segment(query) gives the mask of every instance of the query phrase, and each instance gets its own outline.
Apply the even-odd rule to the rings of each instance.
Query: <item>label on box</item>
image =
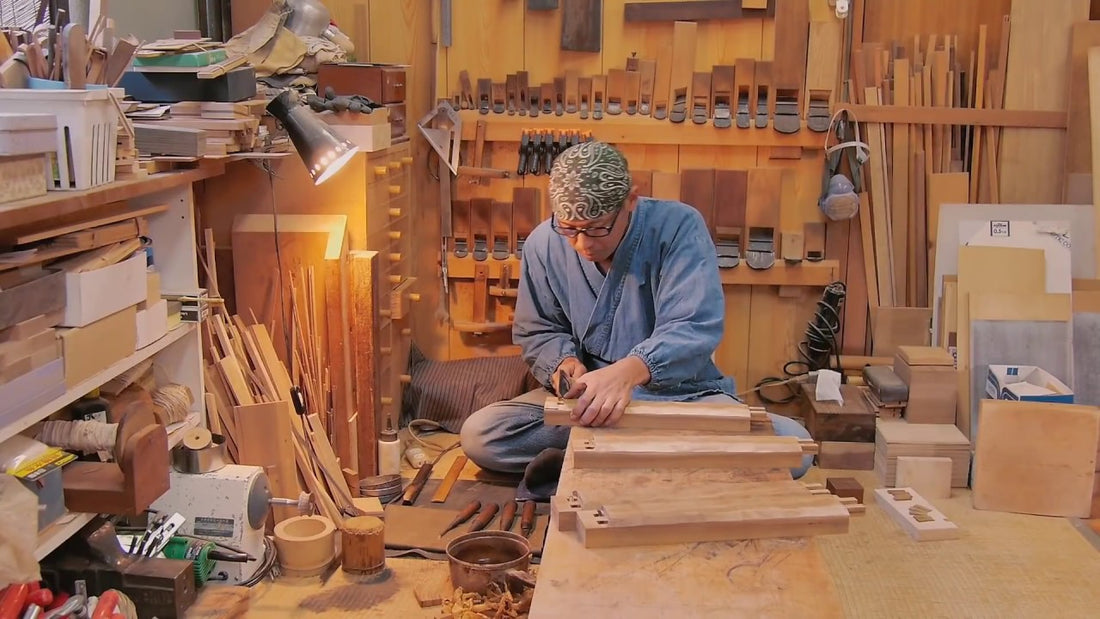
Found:
[[[21,463],[16,468],[6,471],[10,475],[28,481],[33,481],[53,470],[76,459],[76,456],[56,448],[50,448],[38,456],[27,460]]]

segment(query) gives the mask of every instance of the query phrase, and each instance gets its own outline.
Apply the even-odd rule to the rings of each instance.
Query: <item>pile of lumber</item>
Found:
[[[970,440],[953,424],[912,424],[902,419],[891,420],[879,419],[876,425],[875,471],[880,481],[889,488],[896,484],[897,457],[946,457],[952,460],[951,477],[951,487],[967,487],[970,469]]]
[[[228,451],[235,462],[265,467],[273,493],[284,498],[297,498],[302,490],[309,492],[319,512],[340,525],[345,514],[358,515],[363,511],[354,503],[359,473],[342,465],[333,448],[321,413],[328,412],[325,386],[306,371],[289,371],[277,354],[267,327],[253,319],[249,325],[239,316],[230,316],[223,304],[217,303],[217,310],[202,326],[209,359],[205,367],[207,417],[212,431],[226,436]],[[215,301],[219,301],[213,258],[212,230],[206,230],[206,253],[203,262]],[[311,333],[299,330],[297,341],[301,348],[294,349],[295,359],[304,358],[315,370]],[[295,515],[287,508],[275,508],[276,521]]]
[[[1054,6],[1040,0],[1013,0],[1010,15],[978,26],[977,31],[921,35],[908,40],[863,41],[859,30],[852,34],[847,103],[840,103],[861,125],[861,139],[869,145],[870,156],[862,171],[862,209],[851,225],[851,245],[861,244],[862,265],[852,262],[846,305],[861,304],[865,295],[872,320],[880,308],[933,308],[940,290],[934,274],[940,209],[944,204],[1091,204],[1090,183],[1087,48],[1100,40],[1100,28],[1088,21],[1089,2],[1069,0]],[[861,316],[846,310],[847,330],[859,335],[845,338],[845,348],[854,355],[857,344],[865,344]],[[871,336],[877,343],[879,328],[871,323]]]
[[[574,530],[587,548],[749,539],[839,533],[847,533],[850,513],[863,513],[855,498],[840,498],[821,488],[789,480],[724,484],[719,488],[683,484],[654,494],[653,501],[642,505],[613,496],[582,497],[575,493],[567,497],[555,497],[552,508],[558,513],[559,530]],[[615,427],[577,429],[569,445],[574,468],[626,469],[771,469],[800,467],[805,455],[816,453],[816,443],[788,436],[773,436],[765,411],[737,403],[690,402],[678,403],[632,401]],[[546,424],[571,425],[578,423],[568,416],[575,402],[550,396],[545,403]]]
[[[261,122],[267,102],[263,99],[243,102],[204,102],[190,101],[173,104],[169,113],[162,119],[145,120],[135,126],[137,132],[138,148],[142,153],[155,156],[199,157],[223,157],[233,153],[257,151],[286,150],[289,146],[285,139],[272,144],[267,129]]]

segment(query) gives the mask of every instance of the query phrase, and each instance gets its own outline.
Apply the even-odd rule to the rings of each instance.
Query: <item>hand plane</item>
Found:
[[[572,379],[567,373],[563,372],[558,373],[556,389],[558,397],[558,404],[560,405],[564,404],[565,394],[569,392],[572,387]]]

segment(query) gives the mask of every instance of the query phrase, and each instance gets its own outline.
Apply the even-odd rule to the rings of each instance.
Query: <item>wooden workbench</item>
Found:
[[[586,549],[573,531],[558,532],[556,520],[551,520],[530,615],[532,619],[554,618],[563,616],[644,618],[653,617],[843,617],[837,594],[813,538],[791,538],[600,549]],[[610,499],[658,502],[669,489],[696,486],[712,491],[718,486],[742,482],[791,479],[788,470],[608,470],[574,469],[571,446],[581,432],[573,430],[559,483],[558,495],[578,491],[587,503]],[[614,430],[583,430],[597,434]]]

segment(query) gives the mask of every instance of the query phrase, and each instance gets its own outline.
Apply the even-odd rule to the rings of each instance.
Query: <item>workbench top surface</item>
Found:
[[[813,538],[787,538],[592,549],[586,549],[573,531],[558,532],[556,518],[550,524],[530,615],[532,619],[560,617],[566,612],[575,616],[644,618],[649,617],[843,617],[839,598]],[[720,485],[751,481],[790,480],[788,470],[689,470],[651,469],[607,470],[575,469],[572,460],[572,444],[583,435],[615,431],[573,428],[558,488],[558,495],[579,492],[587,504],[613,498],[619,501],[658,502],[672,490],[695,486],[712,492]]]

